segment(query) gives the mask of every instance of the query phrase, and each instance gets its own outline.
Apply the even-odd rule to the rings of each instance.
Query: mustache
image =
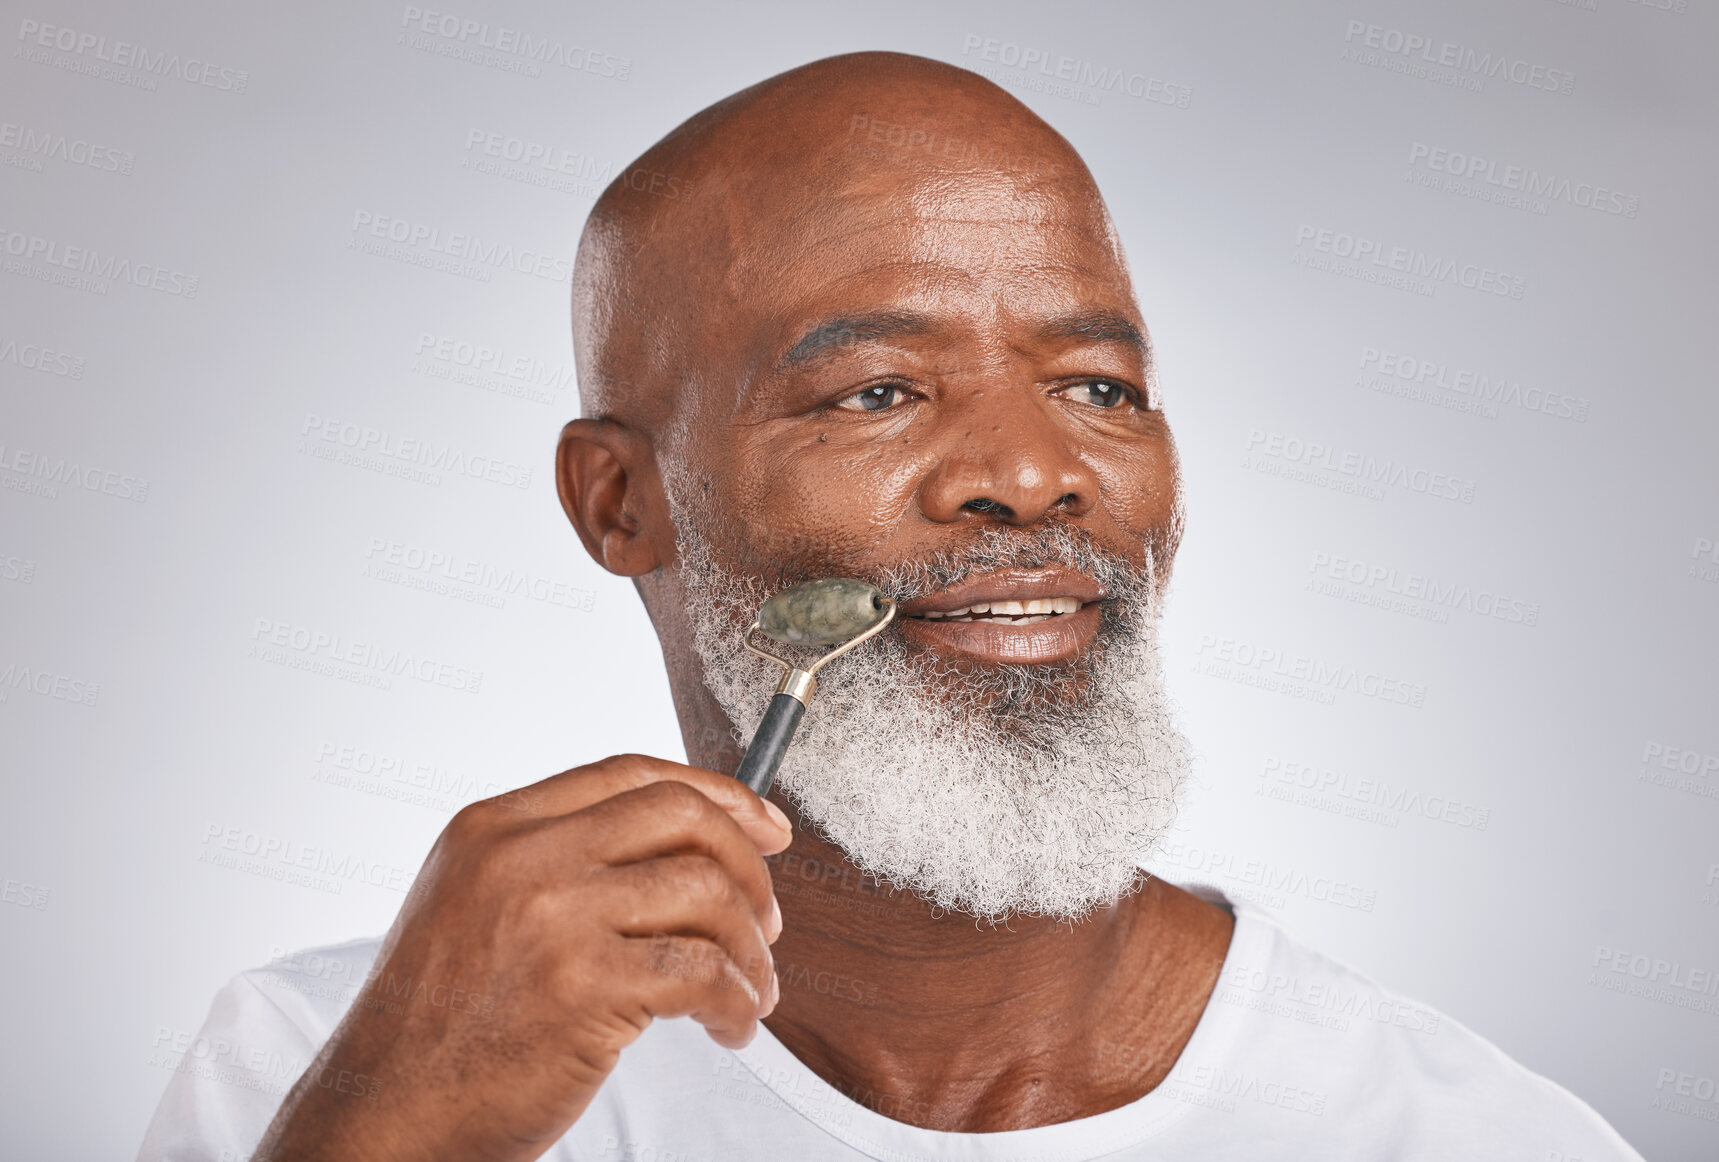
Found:
[[[1071,568],[1096,582],[1107,595],[1121,597],[1154,583],[1155,563],[1149,549],[1145,566],[1136,566],[1123,554],[1098,543],[1088,531],[1070,523],[1056,523],[1021,529],[992,527],[978,531],[975,541],[883,567],[870,582],[899,603],[918,599],[976,576],[1006,570],[1033,570],[1056,566]]]
[[[991,526],[971,532],[964,543],[941,547],[892,562],[860,562],[821,543],[799,552],[771,550],[741,554],[748,566],[738,572],[761,597],[782,588],[825,577],[844,576],[867,582],[899,603],[917,600],[976,576],[1006,570],[1024,571],[1056,567],[1075,570],[1096,582],[1110,600],[1148,599],[1158,588],[1157,558],[1150,543],[1145,544],[1145,564],[1136,564],[1121,552],[1099,543],[1088,530],[1067,521],[1051,521],[1024,528]]]

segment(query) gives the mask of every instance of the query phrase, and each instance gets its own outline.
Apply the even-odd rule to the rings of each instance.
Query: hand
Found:
[[[625,1048],[657,1017],[692,1016],[725,1048],[744,1046],[777,1001],[777,983],[769,948],[782,924],[763,856],[784,850],[791,839],[787,817],[730,777],[664,760],[630,755],[611,757],[461,810],[439,837],[380,951],[372,976],[334,1035],[284,1102],[254,1159],[534,1159],[555,1143],[583,1112]]]

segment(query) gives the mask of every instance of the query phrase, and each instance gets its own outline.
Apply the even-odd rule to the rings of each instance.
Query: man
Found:
[[[460,812],[441,836],[389,936],[241,977],[218,997],[205,1036],[309,1066],[284,1100],[212,1077],[175,1076],[142,1157],[302,1159],[1018,1159],[1637,1158],[1592,1110],[1459,1026],[1297,946],[1258,912],[1143,877],[1138,867],[1169,828],[1189,755],[1167,712],[1156,645],[1157,610],[1182,527],[1176,459],[1119,241],[1092,179],[1071,146],[1018,102],[975,75],[912,56],[861,54],[824,60],[764,82],[696,115],[648,152],[599,199],[578,250],[573,321],[584,416],[566,427],[558,455],[559,494],[584,546],[610,571],[633,578],[659,635],[689,756],[697,765],[615,756]],[[761,599],[783,586],[822,576],[862,577],[894,596],[902,614],[886,633],[831,668],[769,803],[728,778],[771,690],[771,669],[740,644]],[[360,965],[356,1000],[327,998],[314,964]],[[1272,999],[1285,979],[1299,996],[1344,996],[1344,1021]]]

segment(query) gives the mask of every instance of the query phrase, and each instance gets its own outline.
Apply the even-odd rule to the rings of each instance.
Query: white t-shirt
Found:
[[[1080,1162],[1087,1159],[1220,1162],[1520,1159],[1524,1162],[1640,1162],[1640,1157],[1582,1100],[1514,1062],[1480,1036],[1428,1007],[1389,993],[1357,973],[1290,940],[1270,918],[1245,904],[1234,904],[1235,931],[1212,999],[1168,1079],[1136,1102],[1092,1117],[996,1134],[923,1130],[891,1116],[912,1114],[868,1093],[842,1094],[803,1065],[764,1028],[744,1051],[724,1051],[690,1019],[658,1020],[628,1049],[576,1126],[543,1157],[560,1162],[794,1162],[877,1159],[889,1162]],[[139,1162],[238,1162],[249,1157],[285,1094],[331,1033],[370,970],[380,943],[371,939],[303,953],[239,976],[218,994],[201,1034],[159,1048],[184,1054],[144,1140]],[[361,1094],[373,1079],[329,1074],[322,1083]],[[479,1012],[479,999],[450,995],[423,999]],[[1100,1045],[1100,1052],[1126,1055],[1128,1045]]]

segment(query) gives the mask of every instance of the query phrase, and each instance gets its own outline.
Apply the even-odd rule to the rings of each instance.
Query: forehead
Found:
[[[1025,317],[1068,312],[1086,306],[1132,308],[1131,291],[1117,240],[1095,190],[1087,180],[993,171],[888,170],[852,174],[833,187],[780,198],[773,211],[744,215],[727,275],[727,298],[752,319],[754,338],[773,341],[808,314],[859,306],[894,305],[937,316],[985,314]]]

